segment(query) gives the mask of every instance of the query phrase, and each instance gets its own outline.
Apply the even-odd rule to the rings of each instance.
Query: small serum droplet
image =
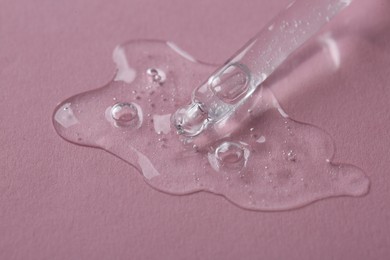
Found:
[[[133,127],[138,126],[140,121],[139,118],[139,113],[137,108],[134,104],[130,103],[116,103],[111,109],[111,114],[113,121],[114,119],[115,126],[120,127]]]
[[[246,148],[239,144],[232,142],[223,142],[215,151],[215,156],[218,168],[224,168],[229,169],[240,170],[245,167],[249,156],[249,152]]]

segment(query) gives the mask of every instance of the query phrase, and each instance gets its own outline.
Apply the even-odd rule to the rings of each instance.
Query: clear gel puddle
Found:
[[[53,116],[53,122],[56,130],[64,139],[77,144],[101,148],[121,158],[136,167],[142,174],[147,183],[159,190],[173,194],[187,194],[199,191],[207,191],[222,195],[235,204],[246,209],[261,210],[285,210],[299,207],[323,198],[346,195],[351,196],[360,196],[368,191],[369,181],[362,171],[355,166],[344,164],[335,164],[330,161],[334,152],[333,140],[322,130],[313,126],[297,122],[289,118],[279,106],[271,91],[262,87],[251,96],[252,101],[248,103],[241,114],[232,115],[228,120],[222,121],[206,131],[204,136],[195,140],[208,145],[200,145],[190,138],[183,138],[177,133],[181,131],[192,132],[196,135],[200,131],[197,122],[204,122],[202,106],[191,104],[185,110],[180,110],[187,102],[194,86],[198,86],[218,67],[199,62],[173,44],[157,41],[133,41],[115,49],[113,58],[117,66],[117,72],[113,80],[104,87],[76,95],[62,102],[56,109]],[[230,73],[218,80],[210,79],[210,89],[226,103],[235,103],[247,88],[247,79],[239,68],[231,68]],[[178,120],[183,123],[184,130],[172,125]],[[188,118],[195,124],[184,124]],[[224,84],[225,79],[235,84]]]

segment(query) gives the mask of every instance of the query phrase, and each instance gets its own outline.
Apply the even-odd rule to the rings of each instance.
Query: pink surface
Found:
[[[0,129],[0,259],[287,259],[388,259],[390,255],[390,188],[389,161],[390,90],[388,86],[390,71],[390,19],[387,14],[390,6],[387,0],[358,1],[332,24],[346,36],[339,40],[342,67],[333,74],[308,74],[304,67],[294,72],[288,80],[301,88],[285,97],[283,91],[275,90],[285,110],[295,119],[317,125],[331,134],[335,140],[337,149],[335,161],[352,163],[364,169],[371,181],[371,191],[367,196],[359,198],[336,198],[321,201],[294,211],[268,213],[245,211],[233,205],[221,197],[202,192],[189,196],[172,196],[156,191],[149,187],[132,167],[104,151],[77,146],[63,141],[55,132],[51,124],[51,115],[57,103],[74,94],[101,86],[111,79],[115,68],[110,55],[116,45],[129,39],[146,38],[168,39],[175,42],[197,58],[215,63],[223,61],[260,29],[287,1],[212,1],[34,1],[2,1],[0,5],[0,76],[1,100]]]

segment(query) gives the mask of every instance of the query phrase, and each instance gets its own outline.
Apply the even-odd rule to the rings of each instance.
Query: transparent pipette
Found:
[[[217,133],[209,133],[225,127],[227,121],[242,109],[244,105],[260,87],[263,82],[295,51],[307,41],[337,14],[350,4],[353,0],[297,0],[292,2],[260,32],[246,44],[238,52],[213,74],[209,77],[207,81],[193,91],[190,104],[179,109],[172,116],[171,120],[178,133],[187,143],[200,144],[195,139],[206,139],[198,137],[205,135],[210,136],[214,139],[221,135]],[[235,129],[222,131],[222,136]]]

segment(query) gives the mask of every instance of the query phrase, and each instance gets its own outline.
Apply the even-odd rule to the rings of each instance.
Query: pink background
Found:
[[[390,259],[390,161],[389,157],[390,143],[389,133],[390,121],[390,19],[388,15],[390,5],[387,0],[359,1],[334,21],[333,27],[347,27],[351,31],[340,42],[342,68],[329,76],[305,83],[310,70],[295,73],[290,82],[303,82],[302,87],[287,99],[282,99],[282,105],[293,118],[320,126],[334,137],[337,148],[335,161],[349,162],[363,168],[371,180],[371,191],[367,196],[359,198],[336,198],[323,200],[297,210],[267,213],[242,210],[221,197],[203,192],[188,196],[173,196],[161,193],[149,187],[131,166],[106,152],[67,143],[56,134],[51,123],[51,115],[57,103],[72,95],[101,86],[110,80],[115,68],[110,55],[116,45],[130,39],[147,38],[167,39],[173,41],[197,58],[211,62],[222,62],[251,37],[289,1],[239,0],[198,1],[166,0],[101,1],[0,0],[0,213],[0,259]]]

